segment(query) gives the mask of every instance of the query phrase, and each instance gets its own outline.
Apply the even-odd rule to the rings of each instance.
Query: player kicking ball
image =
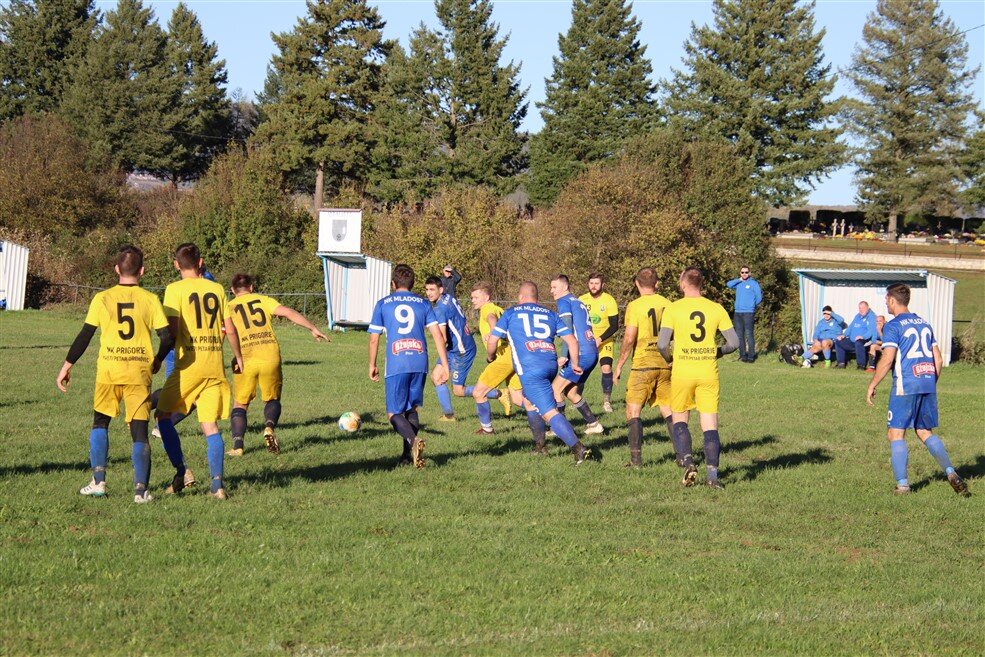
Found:
[[[233,447],[226,455],[242,456],[244,452],[248,405],[255,398],[258,385],[264,405],[264,440],[267,451],[279,454],[280,446],[276,436],[276,429],[281,413],[282,374],[280,349],[271,321],[272,316],[282,317],[309,331],[317,343],[329,338],[300,313],[281,304],[273,298],[254,293],[253,278],[244,272],[233,276],[231,288],[234,298],[229,304],[229,312],[239,337],[243,360],[243,371],[238,371],[234,364],[233,388],[234,404],[231,415],[231,428]]]
[[[503,406],[505,415],[510,417],[513,405],[522,406],[523,398],[519,377],[514,373],[511,348],[506,343],[498,343],[495,359],[487,360],[488,364],[483,371],[474,387],[466,389],[466,393],[471,389],[471,394],[476,403],[477,412],[480,422],[480,428],[474,433],[478,435],[489,435],[494,433],[488,399],[499,399]],[[480,335],[483,346],[505,310],[490,301],[492,290],[491,284],[481,281],[474,286],[470,298],[474,309],[478,310]],[[507,388],[500,388],[505,383]]]
[[[121,400],[125,406],[125,416],[132,438],[132,461],[134,472],[134,503],[146,503],[153,499],[148,490],[151,467],[151,454],[148,433],[150,414],[150,398],[152,375],[158,371],[164,358],[174,344],[161,303],[157,296],[139,287],[140,279],[144,273],[142,252],[134,246],[124,246],[119,253],[115,267],[119,280],[118,285],[96,294],[91,302],[83,327],[73,343],[56,379],[56,385],[64,393],[69,385],[71,369],[86,350],[96,330],[100,329],[100,342],[93,402],[94,416],[90,439],[91,482],[79,491],[83,496],[104,497],[107,492],[105,479],[109,445],[108,430],[110,420],[119,413]],[[158,352],[152,356],[152,332],[157,332],[160,342]]]
[[[425,292],[428,300],[434,304],[434,314],[446,348],[452,386],[451,393],[444,381],[438,382],[439,369],[437,365],[432,373],[432,378],[443,414],[440,420],[452,422],[456,421],[451,400],[451,394],[460,397],[471,396],[472,390],[466,388],[465,384],[476,355],[476,344],[468,327],[465,314],[458,302],[452,295],[445,294],[441,279],[431,276],[425,280]]]
[[[557,304],[557,314],[575,337],[579,345],[578,358],[578,372],[574,368],[575,361],[562,352],[558,360],[559,371],[552,384],[558,411],[563,414],[566,399],[570,401],[582,416],[586,424],[584,433],[588,435],[604,433],[604,429],[581,394],[585,384],[598,362],[598,343],[595,337],[587,308],[584,303],[570,293],[570,281],[566,275],[561,274],[551,280],[550,287],[551,293]]]
[[[425,329],[430,332],[438,351],[439,363],[435,368],[433,378],[437,384],[444,384],[448,378],[448,357],[443,336],[438,326],[438,320],[429,301],[411,292],[415,281],[414,271],[404,263],[393,268],[391,282],[393,292],[376,303],[369,327],[369,358],[368,377],[374,382],[379,381],[377,362],[381,334],[385,333],[387,338],[385,364],[385,397],[388,420],[403,440],[403,453],[398,464],[412,464],[419,469],[425,466],[423,455],[425,441],[418,436],[420,428],[418,409],[423,406],[424,390],[429,364]]]
[[[536,283],[528,281],[520,285],[517,304],[506,310],[492,331],[486,343],[488,360],[494,359],[500,340],[507,340],[511,346],[515,370],[523,388],[528,419],[535,443],[534,453],[546,455],[546,433],[548,425],[570,449],[578,466],[592,454],[578,439],[572,426],[564,416],[557,411],[552,384],[558,371],[557,354],[554,343],[555,337],[559,337],[567,344],[574,374],[581,374],[578,341],[557,314],[538,303],[539,293]]]
[[[895,317],[885,324],[883,331],[882,354],[867,390],[866,402],[872,407],[877,387],[892,369],[893,375],[888,407],[888,435],[893,473],[896,480],[895,494],[902,495],[910,493],[907,471],[908,465],[908,449],[905,439],[905,432],[912,428],[946,474],[949,483],[956,493],[965,496],[969,495],[967,485],[953,467],[943,441],[932,432],[938,425],[938,413],[936,385],[941,373],[943,360],[931,326],[924,320],[907,309],[912,291],[905,284],[894,284],[887,287],[886,302],[888,312]]]
[[[658,341],[658,349],[665,360],[672,365],[671,380],[671,408],[673,412],[673,440],[678,461],[686,469],[682,482],[686,487],[693,486],[697,478],[697,470],[693,462],[691,436],[688,425],[691,409],[697,409],[703,434],[707,486],[716,489],[722,489],[718,474],[721,443],[718,428],[719,381],[717,359],[738,349],[738,338],[729,315],[721,305],[702,296],[701,291],[704,281],[704,274],[696,267],[688,267],[682,273],[678,283],[684,298],[670,304],[663,314]],[[715,340],[719,331],[726,339],[725,347],[718,347]],[[670,349],[671,338],[674,343],[672,356]]]

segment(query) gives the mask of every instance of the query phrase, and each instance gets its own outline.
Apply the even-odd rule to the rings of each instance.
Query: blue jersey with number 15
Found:
[[[896,395],[911,395],[932,393],[936,392],[936,382],[937,378],[933,352],[933,347],[937,345],[931,326],[923,319],[912,313],[904,313],[887,322],[883,330],[883,348],[892,347],[897,349],[893,370],[893,383]]]
[[[521,376],[535,372],[557,372],[557,355],[554,343],[555,336],[571,335],[571,332],[556,313],[538,304],[526,303],[511,307],[505,311],[497,322],[491,334],[498,337],[507,339],[512,349],[515,372]]]
[[[429,364],[428,360],[426,336],[426,327],[437,323],[431,304],[424,298],[408,291],[397,291],[378,301],[374,309],[368,332],[372,334],[386,333],[387,343],[385,367],[385,377],[401,374],[427,372]]]

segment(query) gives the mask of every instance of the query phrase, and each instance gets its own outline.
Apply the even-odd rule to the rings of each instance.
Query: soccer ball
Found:
[[[338,426],[340,430],[350,433],[355,432],[361,427],[361,418],[356,412],[346,412],[338,419]]]

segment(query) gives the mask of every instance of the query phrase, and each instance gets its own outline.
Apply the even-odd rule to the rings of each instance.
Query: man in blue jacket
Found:
[[[866,301],[861,301],[858,307],[859,311],[843,334],[835,341],[837,368],[846,368],[848,353],[854,350],[858,370],[866,370],[868,345],[874,340],[877,334],[875,313],[871,311],[869,305]]]
[[[803,367],[807,368],[811,367],[811,362],[816,354],[823,353],[825,361],[825,367],[831,367],[831,351],[835,342],[847,325],[842,317],[834,313],[831,306],[824,306],[822,310],[822,317],[818,322],[814,330],[813,341],[804,354]]]
[[[757,281],[750,276],[750,268],[744,264],[740,269],[740,278],[734,279],[727,282],[727,286],[736,291],[733,320],[739,341],[739,361],[751,363],[756,359],[754,333],[754,312],[763,299],[761,288]]]

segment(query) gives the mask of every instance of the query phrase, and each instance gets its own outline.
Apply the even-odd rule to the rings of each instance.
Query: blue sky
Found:
[[[307,9],[304,0],[184,0],[198,15],[208,39],[215,41],[227,64],[230,90],[240,88],[249,95],[262,88],[266,67],[274,50],[270,33],[290,30]],[[494,17],[502,34],[510,36],[504,56],[522,64],[521,76],[531,102],[524,128],[536,133],[543,123],[533,103],[544,98],[544,79],[552,73],[552,57],[557,53],[557,36],[570,26],[570,0],[494,0]],[[633,13],[642,21],[641,40],[645,45],[657,80],[669,77],[673,68],[680,68],[684,42],[690,34],[691,23],[703,24],[712,21],[711,0],[635,0]],[[827,30],[824,42],[826,61],[837,68],[850,66],[852,52],[860,38],[867,15],[875,9],[875,0],[817,0],[816,23]],[[406,45],[408,33],[422,22],[432,26],[436,22],[432,0],[386,0],[374,3],[387,23],[386,34]],[[811,203],[845,204],[854,202],[852,171],[848,166],[818,185],[810,195]],[[962,32],[985,24],[985,3],[981,0],[943,0],[940,7]],[[985,27],[968,32],[969,64],[973,68],[985,62]],[[156,0],[150,3],[164,26],[178,0]],[[980,107],[985,107],[985,78],[980,71],[973,89]],[[835,93],[852,95],[851,85],[841,78]],[[115,6],[115,1],[97,1],[99,8],[105,11]]]

